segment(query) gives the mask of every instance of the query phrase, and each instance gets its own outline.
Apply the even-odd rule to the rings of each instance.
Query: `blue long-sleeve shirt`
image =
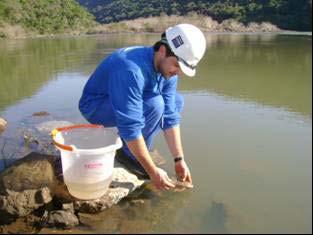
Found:
[[[82,113],[87,119],[95,113],[97,109],[104,101],[108,99],[114,113],[115,121],[117,127],[120,135],[124,140],[129,141],[138,138],[141,134],[141,130],[145,125],[145,119],[143,115],[143,104],[144,100],[158,95],[162,95],[165,104],[163,116],[162,129],[165,130],[179,124],[180,120],[180,115],[176,109],[175,99],[178,77],[174,76],[166,80],[161,74],[156,72],[154,68],[154,52],[152,47],[129,47],[117,50],[101,62],[85,85],[82,96],[79,103],[79,108]]]

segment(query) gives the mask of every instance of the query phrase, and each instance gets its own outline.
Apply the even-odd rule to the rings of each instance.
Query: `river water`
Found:
[[[312,227],[312,36],[301,34],[207,34],[207,52],[199,65],[196,79],[180,78],[179,89],[185,100],[181,128],[185,155],[191,171],[195,188],[181,193],[145,191],[139,198],[141,203],[131,203],[126,200],[108,210],[87,218],[86,226],[81,226],[74,230],[79,233],[288,233],[312,233]],[[155,34],[117,34],[109,35],[43,39],[0,40],[0,116],[8,120],[9,124],[7,129],[0,138],[14,133],[23,119],[35,112],[46,111],[55,117],[75,123],[86,123],[78,111],[78,102],[82,89],[90,74],[101,60],[116,48],[131,45],[152,45],[160,36]],[[173,163],[163,138],[160,134],[156,140],[155,147],[168,161],[164,167],[170,176],[174,175]],[[55,233],[55,230],[44,230],[49,233]],[[4,165],[0,160],[0,169]],[[68,234],[74,231],[62,231]]]

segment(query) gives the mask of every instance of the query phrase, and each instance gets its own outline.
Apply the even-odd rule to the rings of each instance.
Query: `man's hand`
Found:
[[[178,181],[179,180],[183,182],[186,181],[190,183],[192,186],[192,180],[189,168],[188,167],[184,160],[184,159],[181,160],[175,163],[175,170]]]
[[[157,189],[162,190],[168,190],[175,187],[174,183],[172,181],[168,176],[167,174],[163,169],[156,167],[155,171],[151,174],[150,173],[150,178],[153,183]]]

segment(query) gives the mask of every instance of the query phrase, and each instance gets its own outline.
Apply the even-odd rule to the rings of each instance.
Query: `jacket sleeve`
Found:
[[[133,71],[120,69],[111,74],[109,84],[109,93],[110,99],[116,118],[117,127],[120,135],[125,141],[129,141],[138,138],[142,134],[140,130],[144,127],[143,108],[143,102],[142,97],[143,91],[144,81],[139,74]]]
[[[176,76],[168,80],[166,80],[162,90],[162,94],[165,105],[165,107],[163,119],[163,124],[162,129],[165,130],[169,128],[173,127],[179,124],[181,116],[180,115],[176,108],[176,93],[178,77]]]

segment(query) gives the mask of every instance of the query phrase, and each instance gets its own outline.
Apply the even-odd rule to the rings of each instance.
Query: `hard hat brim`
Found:
[[[196,73],[196,69],[192,69],[192,68],[186,66],[183,62],[179,61],[178,61],[181,71],[186,75],[190,77],[194,77]]]

